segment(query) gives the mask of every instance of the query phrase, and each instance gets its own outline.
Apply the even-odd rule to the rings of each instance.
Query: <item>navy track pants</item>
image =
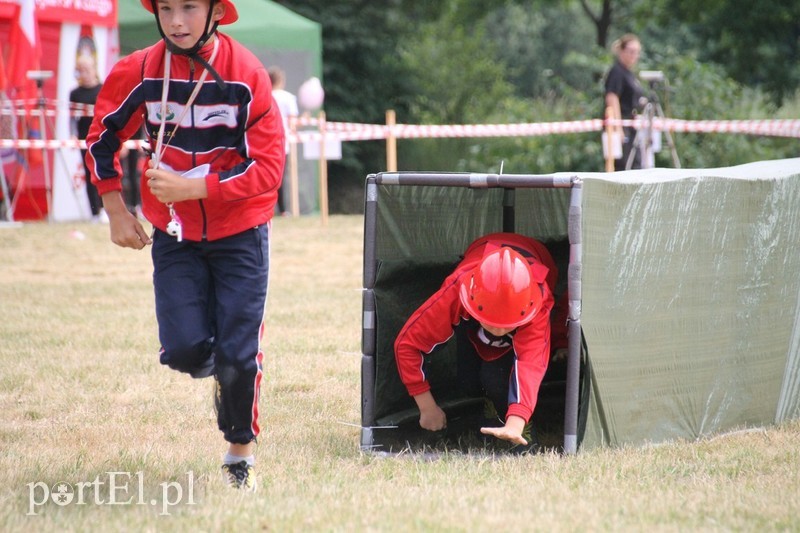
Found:
[[[218,425],[228,443],[248,444],[259,434],[258,409],[263,356],[260,345],[267,294],[269,267],[269,223],[217,241],[181,242],[159,230],[154,231],[152,250],[156,314],[161,346],[160,363],[198,378],[214,375],[219,384]]]

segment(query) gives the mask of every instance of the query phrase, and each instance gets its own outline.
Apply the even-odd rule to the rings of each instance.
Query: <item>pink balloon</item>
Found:
[[[298,93],[298,101],[303,108],[312,111],[321,108],[324,100],[324,90],[319,79],[316,77],[311,77],[300,86]]]

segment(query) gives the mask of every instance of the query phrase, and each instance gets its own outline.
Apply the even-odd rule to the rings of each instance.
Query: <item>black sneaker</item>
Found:
[[[223,464],[222,469],[223,477],[226,484],[234,488],[246,490],[251,492],[255,492],[257,488],[256,477],[254,467],[243,461],[232,464]]]

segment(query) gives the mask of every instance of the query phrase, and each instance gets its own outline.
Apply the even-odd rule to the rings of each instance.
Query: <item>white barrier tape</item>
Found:
[[[777,120],[741,120],[719,121],[690,121],[675,119],[660,119],[659,122],[663,122],[662,129],[676,132],[709,133],[736,133],[767,136],[800,137],[800,120],[791,119]],[[654,130],[658,121],[654,120]]]
[[[392,137],[400,139],[443,138],[524,137],[558,134],[597,132],[604,130],[604,120],[595,119],[590,120],[563,122],[481,125],[412,125],[398,124],[393,126],[368,124],[325,122],[325,138],[331,140],[350,141],[382,140]],[[653,118],[652,130],[686,133],[727,133],[800,138],[800,119],[768,120],[690,121],[685,120]],[[0,139],[0,148],[34,149],[85,148],[85,142],[72,140]],[[307,142],[321,142],[322,134],[319,130],[305,130],[287,134],[289,141],[296,144]],[[642,118],[634,120],[608,120],[610,126],[624,125],[644,129],[647,125]],[[126,143],[127,148],[148,147],[148,142],[131,140]]]
[[[373,140],[385,139],[391,136],[398,138],[506,137],[511,136],[529,136],[600,131],[607,125],[631,127],[642,129],[648,126],[645,119],[640,116],[632,120],[610,119],[605,122],[599,119],[577,121],[544,123],[479,125],[409,125],[399,124],[392,126],[375,124],[337,122],[325,122],[325,134],[342,141]],[[700,120],[694,121],[654,117],[652,123],[652,130],[685,133],[736,133],[767,136],[800,137],[800,120],[792,119],[724,120]],[[93,116],[94,105],[59,101],[52,99],[20,99],[3,101],[0,107],[0,115],[9,115],[39,117],[43,113],[49,117],[56,116],[59,110],[66,110],[71,117]],[[296,138],[289,133],[290,141],[299,142],[319,140],[320,119],[309,115],[301,115],[294,120],[295,127],[317,127],[316,131],[296,131]],[[44,102],[45,108],[40,107]]]
[[[578,133],[600,131],[603,126],[601,120],[597,119],[588,120],[560,122],[485,125],[481,124],[454,126],[450,125],[438,126],[425,125],[421,126],[413,125],[397,125],[392,128],[394,135],[399,138],[485,137],[534,136],[569,133]]]
[[[316,127],[320,124],[318,118],[313,117],[306,115],[301,115],[294,119],[296,127],[302,127],[311,126]]]
[[[490,125],[408,125],[400,124],[393,126],[362,124],[335,123],[331,122],[326,123],[326,138],[346,141],[387,139],[391,136],[398,138],[512,137],[595,132],[603,131],[605,124],[601,119],[564,122]],[[690,121],[684,120],[654,118],[652,128],[656,131],[668,131],[684,133],[734,133],[764,136],[776,136],[800,138],[800,119]],[[320,142],[322,136],[318,130],[306,130],[289,136],[291,142]],[[611,120],[607,123],[612,126],[632,126],[638,129],[644,129],[648,124],[641,117],[634,120]]]
[[[33,117],[40,117],[43,113],[41,109],[32,109],[28,110],[20,109],[9,109],[5,108],[0,110],[0,116],[8,116],[12,115],[20,117],[28,116]],[[57,114],[56,110],[48,109],[44,109],[44,116],[53,117]]]
[[[61,102],[56,100],[46,99],[43,102],[37,99],[30,99],[28,100],[12,100],[0,102],[0,115],[31,116],[40,116],[42,113],[42,104],[44,104],[44,112],[45,116],[55,116],[59,110],[64,110],[68,112],[71,117],[76,117],[93,116],[94,110],[94,105],[88,104],[69,102]]]
[[[693,121],[677,119],[654,117],[652,123],[652,130],[657,131],[665,131],[681,133],[725,133],[746,134],[763,136],[800,137],[800,119],[762,119],[740,120],[701,120]],[[634,120],[621,120],[609,119],[607,123],[611,126],[631,126],[638,129],[643,129],[647,127],[647,121],[641,116]]]
[[[16,140],[8,139],[0,139],[0,148],[5,149],[11,148],[16,149],[54,149],[75,148],[86,149],[86,144],[84,140],[57,140],[25,139]],[[136,149],[138,148],[149,149],[149,142],[142,140],[129,140],[124,143],[128,149]]]
[[[581,121],[542,123],[487,125],[478,124],[472,125],[407,125],[401,124],[390,126],[366,124],[326,123],[325,138],[343,141],[370,140],[380,140],[390,137],[411,139],[416,138],[492,137],[537,136],[566,133],[581,133],[602,130],[602,121],[598,119]],[[298,131],[293,135],[289,135],[290,142],[300,143],[305,142],[320,142],[322,135],[318,130]]]

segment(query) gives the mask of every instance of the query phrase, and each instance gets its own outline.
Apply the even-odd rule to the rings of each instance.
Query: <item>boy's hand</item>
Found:
[[[482,434],[492,435],[493,436],[500,439],[509,441],[515,444],[524,445],[528,444],[527,440],[522,437],[522,431],[524,430],[525,422],[523,418],[514,415],[510,415],[506,421],[505,425],[502,427],[484,427],[480,430]]]
[[[420,412],[420,426],[427,430],[434,431],[438,431],[446,428],[446,414],[437,404],[432,409]]]
[[[438,405],[435,401],[430,391],[414,396],[414,398],[420,410],[420,416],[419,423],[422,428],[431,431],[438,431],[446,428],[446,414]]]
[[[130,213],[124,203],[119,192],[116,191],[102,195],[102,201],[109,218],[110,231],[111,241],[118,246],[136,249],[141,249],[152,242],[150,238],[137,218]]]
[[[207,197],[207,189],[204,179],[191,179],[184,177],[177,173],[166,170],[152,168],[153,162],[149,161],[150,168],[144,172],[147,179],[147,185],[154,196],[162,203],[173,203],[187,200],[200,199]]]

